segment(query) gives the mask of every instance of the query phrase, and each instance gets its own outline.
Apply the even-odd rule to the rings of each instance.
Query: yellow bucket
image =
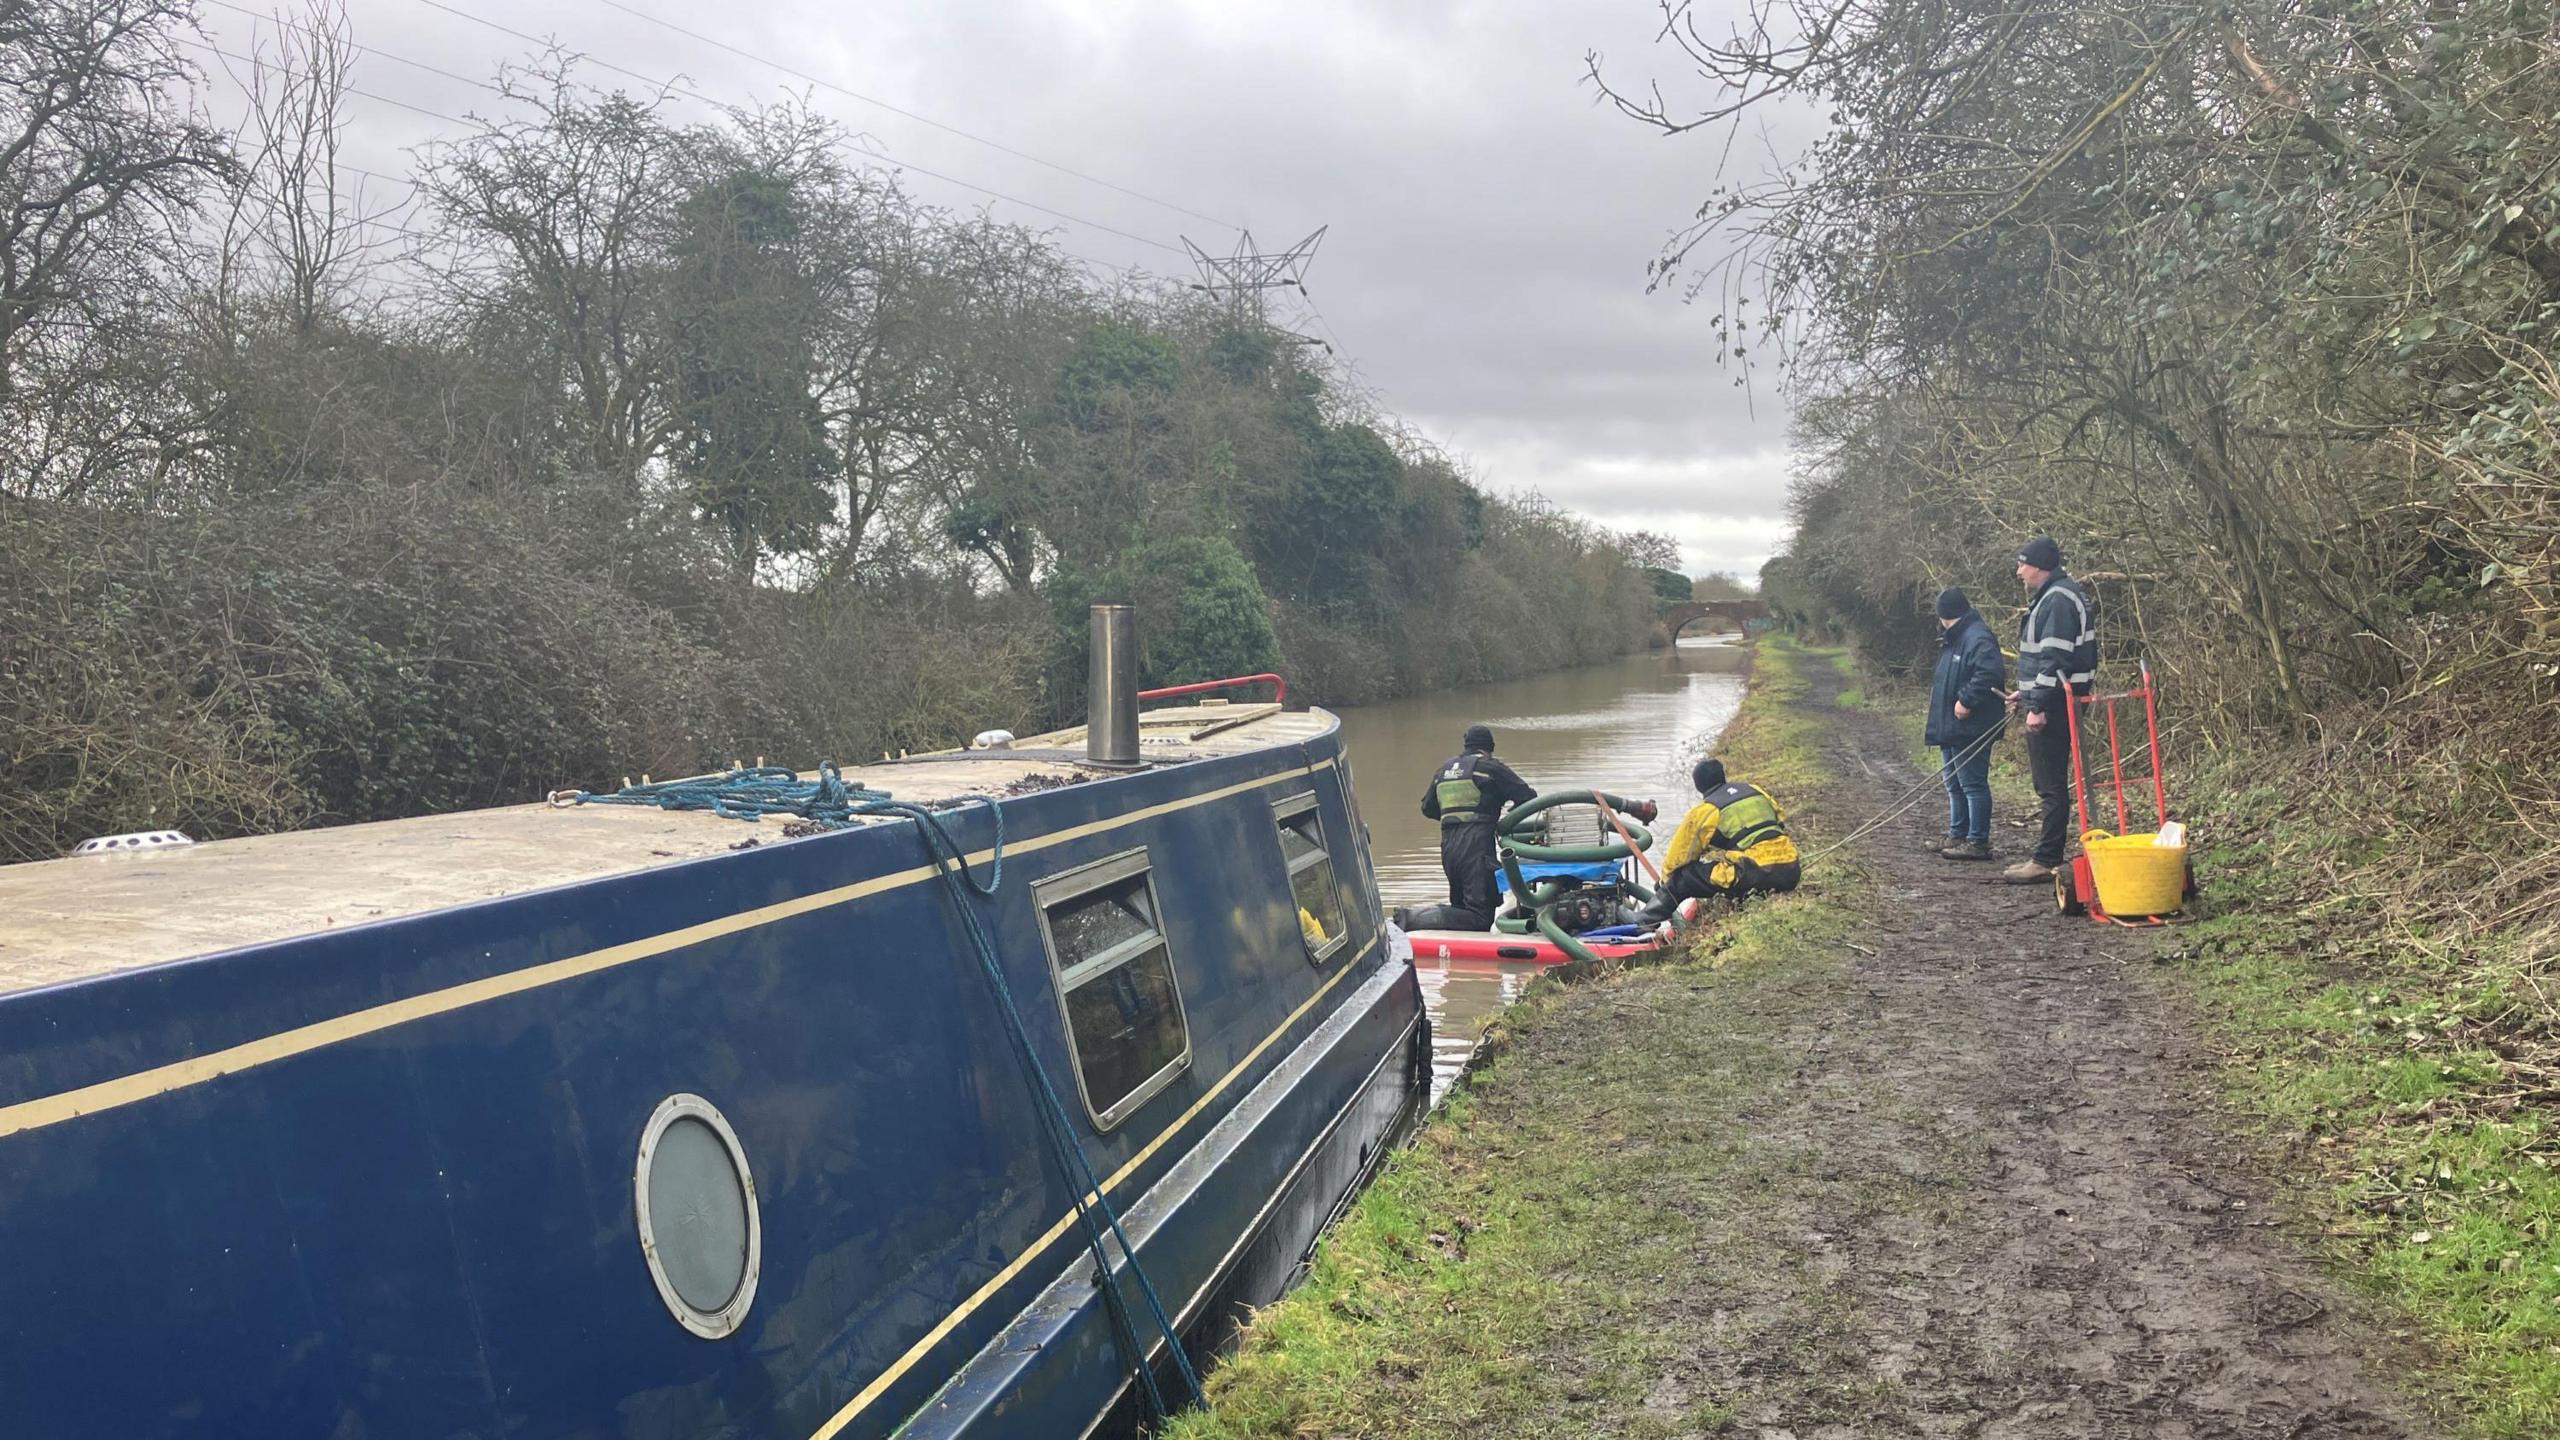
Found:
[[[2082,836],[2100,906],[2109,914],[2132,917],[2173,913],[2182,907],[2186,880],[2186,846],[2155,844],[2156,831],[2118,836],[2094,829]]]

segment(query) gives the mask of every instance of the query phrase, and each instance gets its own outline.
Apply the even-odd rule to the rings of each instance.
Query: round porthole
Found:
[[[678,1093],[662,1102],[649,1119],[640,1142],[635,1173],[636,1219],[642,1250],[661,1297],[678,1321],[705,1339],[731,1334],[742,1322],[753,1299],[760,1262],[760,1225],[753,1183],[741,1145],[725,1118],[703,1097]]]

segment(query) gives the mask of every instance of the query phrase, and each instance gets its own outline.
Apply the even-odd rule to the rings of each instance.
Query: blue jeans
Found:
[[[1991,818],[1991,796],[1989,778],[1992,746],[1986,742],[1967,745],[1942,745],[1943,776],[1950,803],[1948,833],[1952,839],[1967,841],[1989,841]],[[1971,757],[1959,759],[1970,747]]]

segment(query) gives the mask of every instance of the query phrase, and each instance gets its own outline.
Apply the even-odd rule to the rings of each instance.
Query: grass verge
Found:
[[[1764,1038],[1741,1034],[1707,1046],[1699,1038],[1715,1007],[1708,979],[1723,966],[1820,973],[1850,921],[1855,874],[1832,868],[1794,894],[1746,905],[1676,961],[1568,986],[1542,979],[1487,1034],[1484,1059],[1326,1241],[1307,1284],[1255,1318],[1234,1356],[1209,1378],[1209,1409],[1180,1418],[1169,1433],[1178,1440],[1244,1440],[1248,1437],[1615,1434],[1634,1438],[1719,1432],[1729,1419],[1713,1394],[1663,1395],[1654,1380],[1686,1335],[1664,1320],[1694,1303],[1689,1257],[1703,1219],[1689,1202],[1700,1178],[1736,1164],[1740,1137],[1721,1117],[1783,1070]],[[1796,813],[1816,814],[1825,770],[1818,726],[1789,704],[1805,692],[1804,667],[1831,655],[1764,639],[1744,706],[1717,748],[1736,775],[1807,801]]]
[[[2228,1091],[2260,1123],[2287,1163],[2316,1178],[2317,1219],[2364,1286],[2407,1314],[2444,1359],[2438,1386],[2452,1392],[2480,1438],[2541,1440],[2560,1433],[2560,1147],[2550,1106],[2560,1095],[2560,1058],[2550,1026],[2552,960],[2521,934],[2445,932],[2408,906],[2387,872],[2408,860],[2342,822],[2336,807],[2309,803],[2264,780],[2268,768],[2231,767],[2193,789],[2205,912],[2169,953],[2232,1052]]]

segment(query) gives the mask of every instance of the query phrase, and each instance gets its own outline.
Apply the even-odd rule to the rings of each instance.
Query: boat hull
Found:
[[[18,1302],[0,1322],[0,1383],[16,1433],[33,1436],[738,1437],[1084,1433],[1126,1413],[1127,1364],[1099,1319],[1069,1183],[1043,1150],[1035,1095],[958,910],[910,824],[827,834],[0,997],[0,1265]],[[1365,844],[1329,734],[1319,741],[1054,790],[1006,803],[1003,885],[980,908],[1038,1065],[1072,1111],[1075,1132],[1190,1343],[1206,1347],[1243,1305],[1265,1301],[1428,1093],[1419,991],[1408,961],[1388,953]],[[1136,855],[1151,869],[1188,1035],[1177,1071],[1106,1125],[1079,1103],[1079,1070],[1031,882]],[[731,1332],[711,1337],[678,1322],[643,1253],[635,1193],[641,1132],[674,1097],[696,1097],[726,1118],[750,1170],[760,1246],[755,1292]],[[1310,796],[1331,842],[1349,933],[1321,964],[1307,952],[1273,814]],[[983,806],[944,819],[987,879],[996,828]],[[1021,1327],[1054,1327],[1054,1346],[993,1363]]]

